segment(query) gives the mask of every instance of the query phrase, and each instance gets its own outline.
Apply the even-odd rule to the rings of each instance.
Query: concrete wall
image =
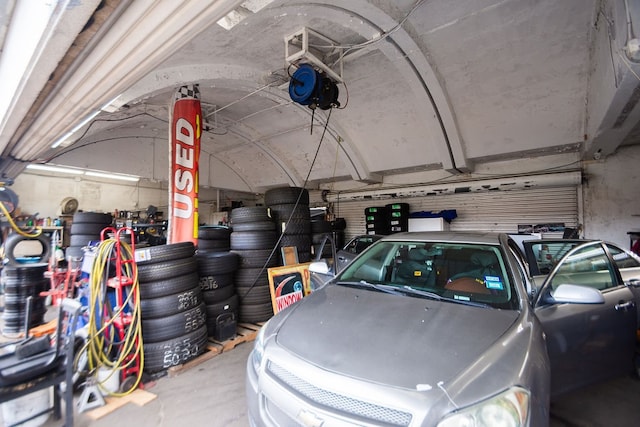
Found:
[[[608,157],[603,161],[593,162],[585,165],[584,170],[585,181],[583,185],[584,215],[584,232],[586,238],[601,238],[618,244],[625,248],[629,249],[629,237],[626,233],[632,230],[640,230],[640,145],[622,147],[613,155]]]
[[[640,146],[620,147],[617,153],[599,161],[594,161],[584,165],[584,181],[582,191],[584,236],[588,238],[602,238],[628,248],[629,242],[627,232],[631,230],[640,230]],[[22,173],[11,188],[20,196],[19,206],[23,212],[32,214],[38,212],[40,217],[55,217],[60,214],[60,202],[68,196],[78,198],[80,209],[111,212],[115,209],[124,210],[145,210],[149,204],[166,211],[168,196],[166,187],[156,184],[122,185],[64,177],[50,177],[27,173]],[[201,189],[200,198],[200,209],[201,223],[216,224],[220,219],[218,204],[222,207],[229,206],[231,200],[243,200],[242,195],[224,192],[221,196],[215,189]],[[254,200],[244,199],[245,206],[255,205],[255,195],[244,195],[254,197]]]

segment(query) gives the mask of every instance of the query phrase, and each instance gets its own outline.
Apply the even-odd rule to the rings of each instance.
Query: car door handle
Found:
[[[339,255],[338,260],[343,261],[345,260],[345,258],[341,256],[340,257]]]
[[[621,302],[615,305],[615,309],[618,311],[622,310],[626,310],[630,308],[633,308],[635,305],[634,301],[628,301],[626,302]]]

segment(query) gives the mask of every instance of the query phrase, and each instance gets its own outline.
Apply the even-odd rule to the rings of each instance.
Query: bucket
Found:
[[[40,390],[10,401],[2,403],[2,411],[3,425],[15,425],[26,419],[51,407],[52,391],[52,387],[46,389]],[[48,412],[20,425],[24,427],[35,427],[43,425],[49,419],[50,413]]]
[[[99,386],[100,391],[104,397],[118,392],[120,385],[120,379],[119,381],[120,371],[118,370],[114,370],[104,367],[100,367],[97,371],[97,378]]]

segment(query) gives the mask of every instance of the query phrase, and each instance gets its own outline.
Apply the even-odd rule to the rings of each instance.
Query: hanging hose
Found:
[[[35,232],[31,232],[22,230],[14,221],[9,212],[6,208],[3,202],[0,201],[0,209],[7,219],[13,230],[24,237],[32,238],[40,236],[42,233],[42,229],[43,228],[36,226],[31,230],[35,230]]]
[[[133,254],[130,246],[124,242],[119,242],[114,239],[109,239],[101,242],[96,255],[90,277],[90,287],[88,335],[88,340],[84,349],[87,355],[87,361],[90,372],[96,373],[98,368],[103,367],[111,370],[110,375],[97,384],[104,390],[104,385],[111,375],[119,375],[139,361],[134,384],[123,392],[108,392],[115,396],[124,396],[135,390],[141,381],[144,362],[144,355],[142,345],[141,312],[139,304],[139,286],[136,269],[132,267]],[[123,271],[117,272],[117,277],[127,278],[131,279],[131,285],[121,287],[128,290],[126,298],[122,302],[120,306],[113,307],[108,298],[109,266],[114,259]],[[129,315],[124,312],[128,306],[131,310],[130,323],[126,326],[122,320]],[[120,255],[122,263],[117,261],[117,244],[121,245]],[[124,336],[120,337],[118,332],[124,327]]]

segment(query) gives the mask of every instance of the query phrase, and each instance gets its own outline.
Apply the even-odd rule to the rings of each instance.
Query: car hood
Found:
[[[424,387],[435,387],[437,383],[453,381],[461,372],[480,360],[485,353],[506,333],[518,318],[520,312],[475,307],[452,303],[385,293],[331,284],[313,293],[294,306],[277,332],[277,344],[317,367],[343,375],[398,387],[413,389]]]

